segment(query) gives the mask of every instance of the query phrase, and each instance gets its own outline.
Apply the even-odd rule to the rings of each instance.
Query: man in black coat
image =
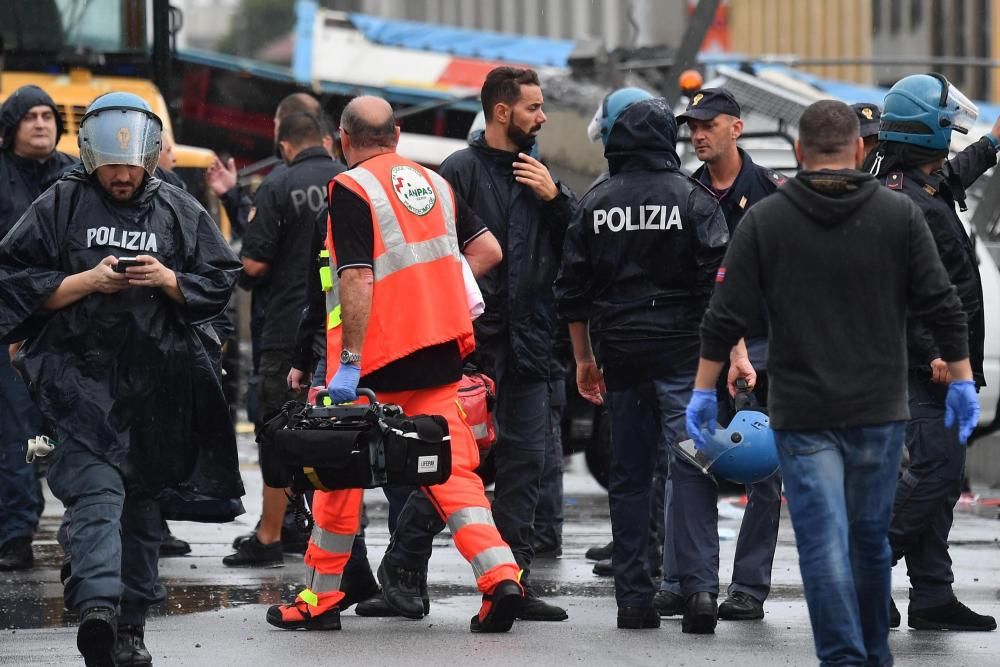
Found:
[[[480,92],[487,125],[483,135],[444,161],[439,170],[460,196],[477,212],[501,244],[504,258],[500,265],[479,280],[487,310],[474,322],[481,365],[494,372],[498,390],[496,414],[500,433],[494,454],[496,469],[493,515],[501,534],[511,547],[527,581],[533,556],[534,534],[533,520],[546,458],[552,455],[549,423],[553,345],[557,317],[552,286],[559,264],[562,242],[575,199],[571,191],[555,181],[547,168],[529,154],[545,120],[542,90],[535,71],[500,66],[489,73]],[[527,582],[525,601],[520,617],[525,620],[564,620],[565,612],[538,599]]]
[[[64,131],[59,111],[50,96],[37,86],[27,85],[16,90],[0,108],[0,237],[1,240],[33,201],[76,160],[55,148]],[[25,447],[28,439],[45,433],[41,416],[31,400],[26,387],[11,365],[7,353],[0,355],[0,445],[0,571],[27,569],[33,566],[32,536],[44,503],[33,466],[25,462]]]
[[[660,456],[660,443],[683,439],[684,408],[692,386],[697,357],[699,323],[709,298],[729,234],[718,201],[703,187],[681,173],[675,148],[677,125],[669,106],[662,98],[642,99],[624,105],[619,99],[628,89],[608,95],[605,151],[610,171],[608,179],[595,185],[582,199],[568,231],[556,291],[561,315],[569,321],[580,395],[598,405],[607,400],[611,417],[612,445],[609,490],[613,535],[613,564],[619,628],[659,628],[660,616],[653,604],[655,591],[647,549],[649,538],[648,522],[654,468]],[[682,626],[685,632],[712,632],[715,628],[717,584],[712,592],[681,567],[682,588],[687,605]],[[692,554],[691,533],[678,531],[679,551]]]
[[[71,573],[65,583],[65,604],[81,612],[77,644],[88,665],[151,664],[144,642],[146,609],[166,599],[157,568],[162,518],[226,522],[243,512],[235,435],[213,358],[220,344],[208,323],[224,309],[241,266],[209,215],[192,196],[151,176],[159,155],[161,122],[138,95],[110,92],[92,103],[79,128],[84,168],[72,171],[35,201],[0,244],[0,338],[5,342],[25,341],[15,360],[58,443],[47,475],[51,491],[66,507]]]

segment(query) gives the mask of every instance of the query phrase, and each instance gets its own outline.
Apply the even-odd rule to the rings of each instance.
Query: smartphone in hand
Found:
[[[113,270],[118,273],[125,273],[127,268],[139,266],[143,265],[145,263],[134,257],[119,257]]]

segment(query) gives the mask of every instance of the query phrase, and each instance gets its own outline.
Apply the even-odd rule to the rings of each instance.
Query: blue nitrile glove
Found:
[[[958,380],[950,383],[945,402],[946,406],[944,424],[946,428],[951,428],[957,415],[959,427],[959,439],[961,444],[965,444],[971,434],[978,423],[980,408],[974,380]]]
[[[328,391],[331,400],[334,404],[350,402],[357,398],[357,388],[361,374],[361,368],[355,365],[340,363],[339,368],[329,384]]]
[[[699,389],[695,388],[686,409],[686,427],[689,437],[694,441],[696,449],[701,450],[705,444],[701,431],[703,426],[707,427],[710,434],[714,434],[717,416],[716,389]]]

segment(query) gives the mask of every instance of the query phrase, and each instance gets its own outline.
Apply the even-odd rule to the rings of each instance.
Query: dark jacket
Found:
[[[933,238],[917,207],[910,200],[884,188],[869,173],[846,171],[801,172],[773,195],[749,209],[731,240],[709,309],[702,323],[702,357],[725,362],[731,347],[745,332],[747,320],[763,297],[770,319],[769,358],[769,411],[773,427],[780,429],[826,429],[877,424],[908,419],[905,337],[907,312],[919,314],[931,327],[945,361],[958,361],[968,356],[967,332],[960,302],[937,254]]]
[[[771,194],[788,179],[778,172],[753,163],[750,155],[741,148],[737,148],[742,161],[740,172],[728,190],[720,196],[713,189],[712,191],[718,198],[727,223],[731,236],[748,209],[762,199]],[[768,331],[766,312],[763,306],[748,324],[747,341],[751,346],[751,358],[758,370],[762,370],[764,365],[763,359],[754,359],[756,346],[750,343],[751,339],[766,339]],[[706,166],[702,165],[691,176],[711,190],[711,179]],[[766,341],[762,340],[759,347],[766,347]]]
[[[243,510],[237,499],[243,494],[233,429],[219,379],[213,368],[204,331],[196,326],[213,318],[226,307],[240,264],[207,212],[188,193],[151,178],[127,204],[115,201],[80,168],[60,180],[32,205],[0,245],[0,340],[10,342],[27,338],[16,360],[41,412],[55,427],[58,442],[76,441],[120,469],[132,488],[141,488],[162,500],[166,517],[230,520]],[[131,287],[114,294],[95,293],[54,312],[42,312],[41,307],[66,277],[92,268],[108,255],[129,256],[148,253],[176,272],[178,285],[187,302],[180,306],[158,288]],[[180,501],[186,502],[184,511],[174,511]],[[199,512],[203,500],[212,509]]]
[[[447,158],[439,170],[455,190],[482,219],[501,245],[503,261],[479,280],[486,307],[485,313],[475,321],[477,344],[484,349],[507,344],[516,374],[527,377],[549,378],[556,316],[552,285],[558,268],[563,239],[575,202],[574,194],[565,186],[559,185],[560,193],[551,202],[542,202],[529,188],[514,181],[512,164],[518,160],[516,154],[491,148],[480,135],[470,145]]]
[[[255,196],[255,213],[245,232],[241,255],[269,265],[269,271],[253,284],[254,313],[263,312],[258,350],[286,350],[294,348],[302,311],[309,303],[308,293],[309,275],[317,251],[313,244],[319,230],[325,231],[328,183],[336,175],[346,170],[343,165],[333,160],[321,145],[302,150],[287,168],[265,179]],[[257,303],[261,298],[267,306],[262,312]]]
[[[957,290],[967,317],[970,359],[977,385],[985,386],[986,382],[983,370],[985,327],[982,285],[974,243],[956,212],[956,190],[963,200],[965,189],[996,163],[996,151],[988,140],[982,139],[947,161],[944,170],[928,175],[916,167],[909,167],[890,172],[882,177],[883,184],[910,197],[921,210],[933,235],[941,260]],[[930,374],[929,364],[933,359],[943,358],[932,334],[924,322],[913,320],[908,324],[908,344],[909,366],[917,372]]]
[[[570,322],[589,321],[596,352],[609,388],[619,388],[694,367],[698,352],[698,327],[709,298],[728,237],[726,223],[716,199],[709,191],[679,171],[679,160],[674,150],[677,126],[669,107],[660,99],[635,103],[623,112],[611,130],[605,152],[610,168],[609,178],[593,187],[580,201],[567,235],[556,291],[560,314]]]
[[[731,235],[735,230],[747,209],[754,204],[775,191],[778,187],[786,182],[787,178],[779,172],[758,165],[752,161],[751,156],[742,149],[738,148],[742,163],[740,171],[730,188],[718,197]],[[702,165],[691,176],[711,190],[711,179],[706,166]]]

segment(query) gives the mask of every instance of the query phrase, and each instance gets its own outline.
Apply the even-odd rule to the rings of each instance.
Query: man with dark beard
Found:
[[[503,248],[503,262],[479,279],[487,310],[475,323],[477,364],[496,378],[499,439],[494,448],[496,471],[493,516],[502,537],[510,546],[522,571],[525,599],[516,617],[522,620],[559,621],[569,618],[564,609],[545,603],[534,594],[529,580],[534,538],[533,522],[547,457],[555,455],[549,423],[553,342],[557,319],[552,285],[559,266],[563,239],[576,200],[572,192],[554,179],[547,168],[530,154],[538,132],[546,121],[539,78],[533,70],[498,66],[488,74],[480,93],[487,123],[483,134],[472,139],[470,146],[451,155],[439,168],[454,190],[482,219]],[[423,577],[433,535],[444,527],[421,492],[415,492],[404,507],[379,573],[387,602],[395,609],[419,609]]]

